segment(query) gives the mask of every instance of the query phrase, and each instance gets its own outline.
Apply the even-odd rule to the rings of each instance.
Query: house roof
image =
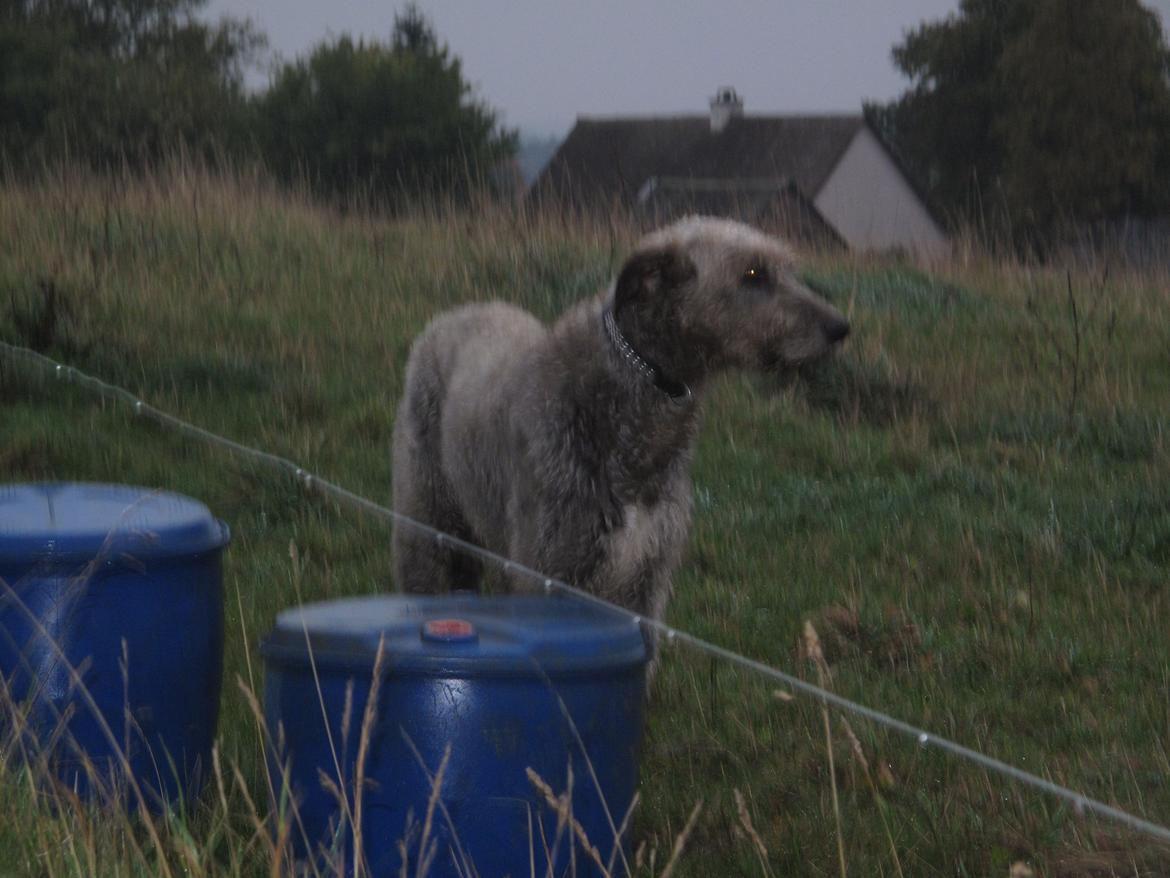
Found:
[[[735,217],[769,231],[781,232],[791,239],[825,245],[837,246],[844,243],[839,234],[791,181],[774,179],[702,178],[657,177],[644,186],[638,197],[639,207],[644,214],[660,222],[687,214],[702,214]]]
[[[791,180],[806,197],[814,198],[865,121],[861,115],[771,116],[740,116],[732,118],[721,132],[712,132],[709,115],[650,118],[580,118],[533,187],[537,195],[568,196],[577,203],[610,203],[616,198],[631,204],[646,181],[651,177],[700,178],[763,178]]]

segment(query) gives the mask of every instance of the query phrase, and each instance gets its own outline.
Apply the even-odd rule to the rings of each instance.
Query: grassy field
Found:
[[[1067,269],[1002,265],[974,256],[933,267],[821,254],[808,260],[806,279],[848,313],[855,329],[842,356],[798,386],[730,375],[709,396],[695,472],[696,523],[668,622],[810,680],[825,674],[835,691],[1163,824],[1170,823],[1170,299],[1166,277],[1139,276],[1105,262]],[[326,211],[244,175],[221,178],[178,169],[145,181],[97,180],[65,174],[37,185],[0,185],[0,339],[38,349],[221,434],[276,453],[382,503],[390,499],[389,439],[409,341],[433,314],[460,302],[488,298],[513,300],[548,318],[607,283],[634,235],[622,225],[536,220],[493,207],[394,220]],[[682,649],[668,649],[650,702],[635,839],[645,876],[660,874],[696,801],[704,803],[674,875],[841,875],[900,875],[1000,875],[1023,876],[1170,875],[1170,850],[927,748],[831,713],[829,739],[820,705]],[[150,425],[67,384],[0,360],[0,479],[104,479],[175,489],[202,499],[234,529],[226,570],[228,643],[219,748],[223,782],[195,812],[144,823],[43,801],[30,770],[0,755],[0,875],[292,874],[261,828],[266,812],[258,736],[247,692],[260,693],[255,645],[280,608],[304,600],[391,590],[389,535],[384,526],[303,495],[290,482]],[[818,631],[826,662],[813,663],[802,634],[807,620]]]

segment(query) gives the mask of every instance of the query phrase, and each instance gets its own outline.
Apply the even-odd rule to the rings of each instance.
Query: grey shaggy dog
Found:
[[[850,330],[841,313],[799,283],[790,250],[778,240],[737,222],[694,216],[658,230],[640,241],[609,290],[572,308],[550,327],[518,308],[499,303],[468,305],[437,317],[415,342],[408,361],[405,391],[394,428],[393,507],[398,511],[654,619],[662,619],[690,526],[692,487],[689,475],[704,392],[712,375],[726,368],[769,370],[794,366],[823,356]],[[403,526],[393,536],[397,582],[404,591],[432,593],[479,586],[479,563]]]

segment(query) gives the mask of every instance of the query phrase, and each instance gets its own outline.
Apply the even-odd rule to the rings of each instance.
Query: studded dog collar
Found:
[[[681,406],[689,404],[693,398],[692,391],[686,383],[672,380],[664,375],[661,369],[640,355],[622,333],[617,324],[612,308],[606,308],[603,318],[604,327],[607,335],[617,351],[635,370],[648,379],[675,404]]]

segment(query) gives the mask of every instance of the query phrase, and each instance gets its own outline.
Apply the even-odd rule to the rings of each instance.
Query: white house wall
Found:
[[[813,202],[822,215],[838,232],[850,247],[863,250],[878,250],[901,248],[927,255],[939,255],[948,248],[945,235],[875,136],[867,127],[861,127]]]

